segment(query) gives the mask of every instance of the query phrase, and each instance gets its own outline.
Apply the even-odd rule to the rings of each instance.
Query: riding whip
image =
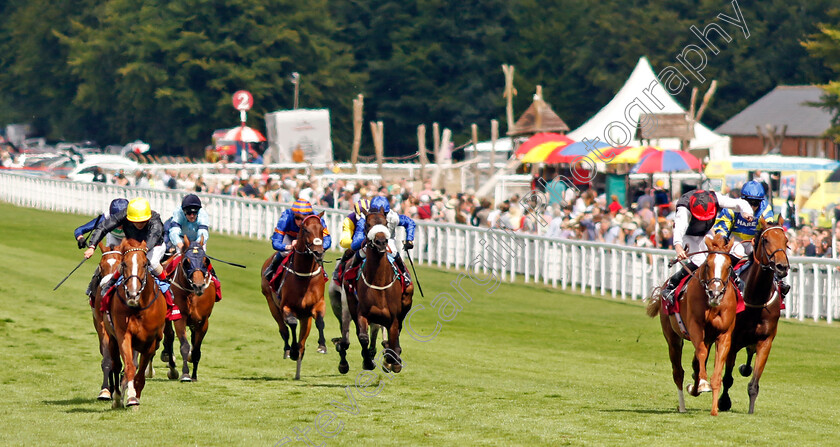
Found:
[[[90,258],[84,258],[68,275],[57,284],[53,290],[54,291],[58,289],[79,267],[81,267],[82,264]]]
[[[405,250],[408,259],[412,269],[412,271],[414,274],[414,279],[417,284],[419,290],[422,298],[423,297],[424,299],[424,295],[418,278],[410,255],[410,251],[409,250]]]
[[[246,266],[239,264],[226,261],[210,256],[205,253],[206,257],[212,260],[213,260],[244,269],[246,268]]]

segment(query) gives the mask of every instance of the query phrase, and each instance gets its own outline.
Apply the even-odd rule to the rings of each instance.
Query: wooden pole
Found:
[[[420,178],[421,182],[425,180],[425,168],[428,163],[428,159],[426,151],[426,126],[422,124],[417,127],[418,147],[419,161],[421,166],[420,171]]]
[[[382,167],[384,155],[383,122],[379,121],[377,122],[370,122],[372,136],[377,164],[377,171],[379,176],[383,177],[383,167]]]
[[[512,131],[514,127],[513,98],[517,93],[513,85],[513,81],[515,68],[512,65],[504,64],[502,66],[505,78],[505,88],[503,96],[506,100],[506,108],[507,130],[508,132]]]
[[[435,163],[438,164],[440,163],[439,154],[440,152],[441,136],[439,124],[435,122],[432,129],[433,135],[433,152],[435,156]]]
[[[358,159],[361,142],[363,119],[363,108],[364,98],[362,94],[358,94],[357,98],[353,99],[353,128],[354,134],[352,146],[351,161],[355,171]]]
[[[488,178],[493,176],[495,172],[496,151],[495,147],[498,138],[499,126],[498,120],[493,119],[495,120],[491,120],[491,148],[489,160],[490,160],[490,167],[488,175]]]
[[[478,166],[478,162],[479,156],[477,147],[478,139],[478,129],[477,124],[473,123],[471,126],[471,133],[473,148],[473,156],[476,160],[476,162],[472,164],[471,170],[473,175],[474,185],[474,190],[478,190],[480,186],[480,174]]]

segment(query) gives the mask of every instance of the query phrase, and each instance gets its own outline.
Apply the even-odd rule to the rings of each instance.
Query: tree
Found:
[[[824,23],[819,25],[819,32],[809,36],[809,39],[802,44],[816,60],[820,60],[836,75],[840,74],[840,10],[833,10],[827,15],[832,19],[832,23]],[[825,134],[836,142],[840,144],[840,80],[835,80],[822,85],[825,94],[817,105],[828,110],[833,114],[832,125]]]

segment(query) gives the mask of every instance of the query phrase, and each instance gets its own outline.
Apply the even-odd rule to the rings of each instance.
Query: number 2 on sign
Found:
[[[237,108],[238,109],[242,110],[243,109],[249,109],[250,107],[250,98],[248,94],[246,93],[239,93],[237,96],[238,101]]]

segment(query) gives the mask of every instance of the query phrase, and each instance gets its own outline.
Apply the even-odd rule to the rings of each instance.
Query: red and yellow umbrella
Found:
[[[530,138],[516,149],[515,156],[525,162],[534,162],[532,161],[526,161],[522,158],[536,150],[541,151],[533,156],[541,155],[543,157],[536,161],[541,161],[549,153],[556,148],[562,146],[574,143],[574,141],[563,135],[555,133],[538,133]]]

